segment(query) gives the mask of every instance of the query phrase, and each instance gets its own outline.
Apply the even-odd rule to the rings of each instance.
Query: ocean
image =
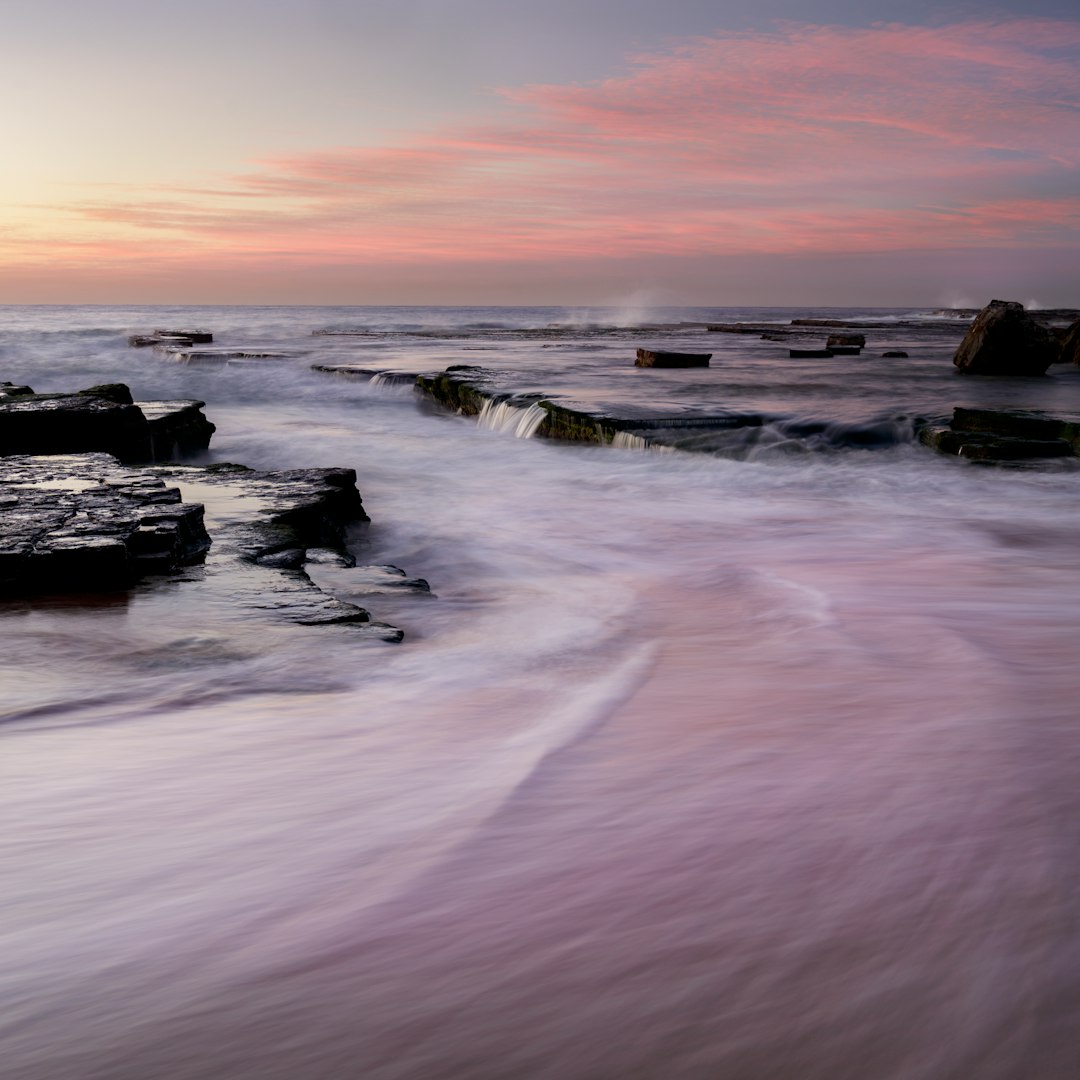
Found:
[[[972,1080],[1072,1080],[1080,1060],[1080,743],[1076,735],[1080,680],[1080,461],[992,469],[917,445],[914,420],[970,405],[1080,413],[1080,370],[1054,367],[1044,380],[957,376],[950,362],[964,323],[934,312],[748,309],[6,307],[0,310],[0,377],[46,393],[123,380],[139,398],[201,398],[218,429],[205,460],[269,468],[352,466],[371,522],[352,537],[359,562],[395,565],[430,582],[432,594],[370,598],[372,614],[405,630],[402,645],[356,639],[343,628],[276,625],[222,591],[183,581],[147,582],[120,596],[0,603],[0,881],[0,1060],[5,1080],[533,1080]],[[761,425],[681,451],[524,439],[520,415],[460,417],[419,398],[403,377],[459,364],[491,368],[507,390],[647,416],[757,411]],[[706,331],[704,323],[754,321],[786,328],[798,316],[869,321],[863,355],[789,360],[787,342]],[[222,349],[271,355],[185,361],[125,343],[130,332],[205,325]],[[632,366],[641,346],[714,352],[710,368],[662,372]],[[349,365],[398,377],[332,376],[312,366]],[[319,584],[348,591],[329,566]],[[229,510],[208,502],[208,526]]]

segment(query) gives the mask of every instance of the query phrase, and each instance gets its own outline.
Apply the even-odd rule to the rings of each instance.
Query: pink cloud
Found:
[[[1014,20],[933,28],[893,25],[862,29],[791,25],[770,34],[741,34],[690,41],[669,53],[637,57],[627,75],[584,86],[529,86],[503,92],[513,107],[499,122],[472,123],[402,138],[390,146],[275,157],[215,188],[161,192],[62,208],[103,231],[94,258],[121,260],[132,251],[158,251],[174,260],[224,259],[240,265],[275,257],[317,264],[549,260],[571,258],[865,252],[964,247],[1075,246],[1080,238],[1080,96],[1076,74],[1080,21]],[[78,259],[79,252],[54,241],[37,255]]]

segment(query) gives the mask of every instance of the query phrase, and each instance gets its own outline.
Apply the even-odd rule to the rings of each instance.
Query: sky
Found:
[[[0,0],[0,303],[618,304],[974,306],[996,297],[1045,306],[1080,306],[1080,13],[1074,0],[987,4],[868,0],[291,0]]]

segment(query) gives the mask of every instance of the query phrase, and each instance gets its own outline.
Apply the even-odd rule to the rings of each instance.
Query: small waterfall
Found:
[[[643,450],[648,449],[650,444],[641,436],[625,431],[616,431],[611,442],[612,447],[624,449]]]
[[[496,402],[490,399],[485,401],[478,418],[478,426],[483,429],[512,434],[518,438],[529,438],[533,436],[547,415],[547,411],[536,403],[526,407],[515,406],[506,401]]]
[[[415,386],[416,376],[406,372],[383,371],[375,373],[370,380],[370,385],[394,388],[405,386]]]

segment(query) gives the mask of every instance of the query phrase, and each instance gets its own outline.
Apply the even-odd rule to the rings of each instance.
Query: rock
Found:
[[[881,355],[885,358],[908,358],[908,353],[903,350],[888,350]]]
[[[34,392],[29,386],[13,384],[11,381],[0,383],[0,401],[12,398],[32,396]]]
[[[741,323],[730,324],[722,323],[716,324],[708,324],[705,329],[710,332],[718,332],[738,334],[761,334],[761,327],[757,325]]]
[[[216,428],[203,414],[204,402],[196,400],[179,400],[175,401],[141,401],[135,403],[147,420],[150,437],[150,460],[156,462],[172,461],[195,454],[206,449]]]
[[[109,383],[107,384],[99,384],[83,390],[77,391],[78,394],[112,401],[118,404],[130,405],[134,403],[130,388],[124,383]]]
[[[159,338],[183,338],[191,344],[208,344],[213,342],[213,333],[204,329],[156,329],[153,335]]]
[[[858,334],[833,334],[828,336],[826,348],[843,347],[856,347],[860,348],[865,346],[865,335],[860,333]]]
[[[943,453],[957,455],[990,463],[1031,459],[1064,457],[1080,453],[1080,420],[1067,420],[1032,411],[1000,411],[957,407],[948,425],[926,425],[917,432],[921,442]]]
[[[140,334],[130,335],[127,339],[129,346],[136,347],[163,346],[175,347],[179,346],[188,347],[198,344],[210,344],[213,340],[212,332],[205,330],[181,330],[159,329],[150,334]]]
[[[182,504],[179,491],[153,476],[124,469],[116,459],[103,453],[65,456],[17,456],[6,459],[0,478],[0,596],[54,592],[107,590],[126,587],[147,574],[168,573],[202,558],[211,544],[203,523],[203,507],[198,503]]]
[[[267,618],[308,626],[343,626],[380,640],[401,641],[402,631],[381,623],[372,625],[367,610],[316,585],[302,568],[305,561],[324,561],[335,569],[352,566],[353,558],[343,547],[348,526],[366,519],[351,469],[313,469],[264,472],[228,467],[168,466],[132,469],[103,453],[8,457],[0,474],[0,597],[125,590],[146,576],[182,573],[188,586],[224,592],[230,603],[265,614]],[[203,503],[182,501],[181,489],[213,500],[217,517],[212,546],[205,527]],[[206,560],[208,569],[195,575],[184,568]],[[400,579],[403,587],[419,584],[418,579]]]
[[[107,452],[128,463],[166,460],[205,449],[215,428],[202,413],[203,401],[147,402],[133,403],[129,388],[122,383],[98,385],[72,394],[35,394],[31,392],[0,396],[0,455],[67,454],[89,452]]]
[[[994,300],[975,317],[952,361],[963,374],[1019,376],[1043,375],[1058,356],[1059,348],[1049,330],[1034,320],[1018,302]]]
[[[640,348],[636,352],[636,366],[658,368],[677,368],[708,367],[712,353],[704,354],[649,350]]]
[[[1066,328],[1060,339],[1060,345],[1059,362],[1080,365],[1080,318]]]

